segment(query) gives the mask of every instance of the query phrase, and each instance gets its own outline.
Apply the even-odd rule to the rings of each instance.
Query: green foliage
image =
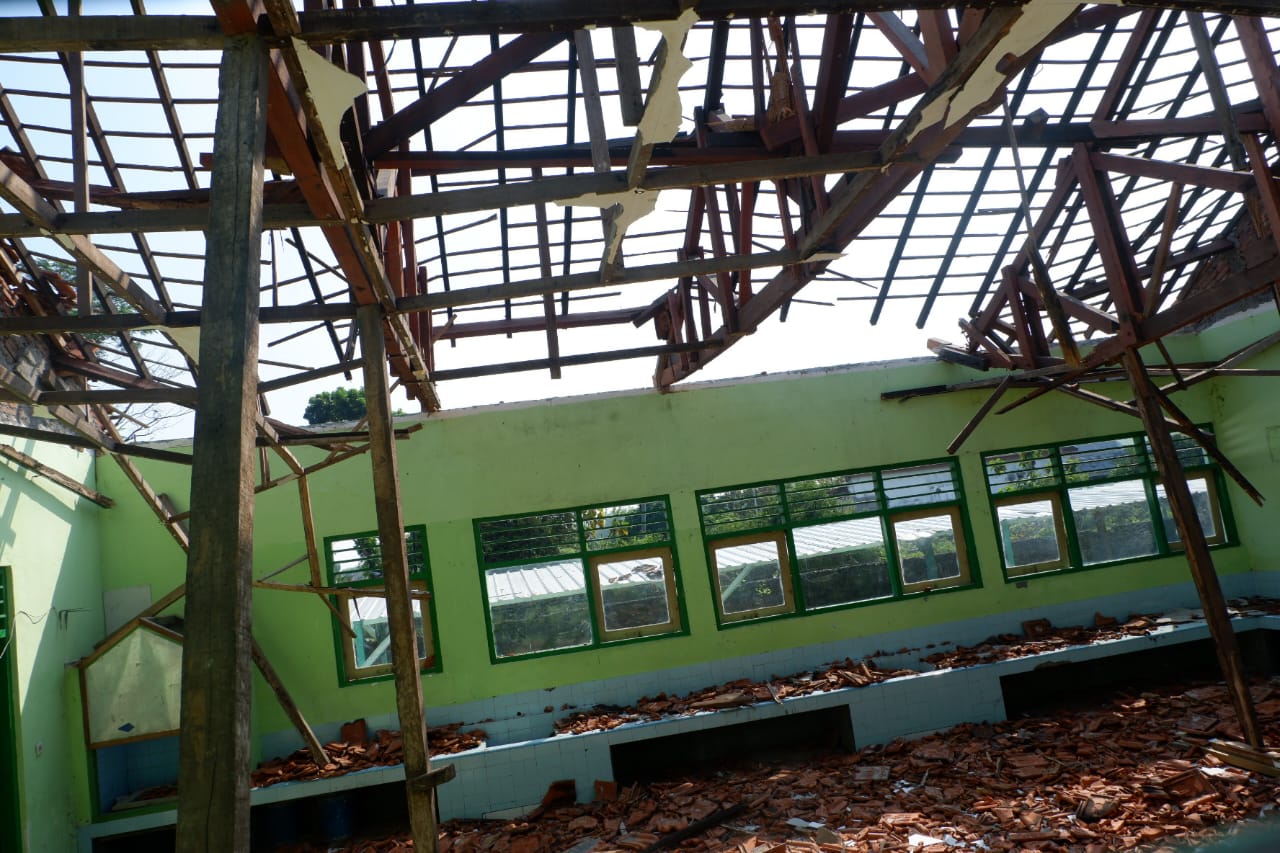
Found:
[[[311,397],[304,412],[304,418],[310,426],[335,422],[358,420],[363,417],[367,411],[364,388],[339,388],[332,391],[319,392]]]

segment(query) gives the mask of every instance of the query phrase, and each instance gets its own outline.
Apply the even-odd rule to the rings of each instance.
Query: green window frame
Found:
[[[912,596],[976,586],[978,581],[959,465],[952,459],[940,459],[697,491],[696,495],[719,627],[895,600]]]
[[[1148,440],[1144,433],[1128,433],[981,454],[1005,581],[1172,556],[1183,551]],[[1235,536],[1220,469],[1192,437],[1176,432],[1173,440],[1208,542],[1212,547],[1231,544]]]
[[[324,544],[330,584],[336,592],[329,597],[333,612],[333,629],[340,686],[393,678],[380,538],[377,530],[325,537]],[[421,672],[437,672],[441,669],[435,611],[431,588],[425,526],[405,527],[405,544],[410,577],[410,586]]]
[[[495,663],[687,634],[669,499],[662,496],[507,516],[483,518],[473,522],[491,659]]]

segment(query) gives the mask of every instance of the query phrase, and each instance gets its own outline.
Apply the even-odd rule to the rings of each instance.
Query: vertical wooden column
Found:
[[[249,788],[251,720],[251,585],[259,283],[266,102],[266,51],[258,36],[240,36],[227,39],[219,76],[220,101],[217,115],[199,354],[198,408],[195,428],[182,680],[177,848],[182,853],[230,853],[249,849]]]
[[[412,607],[393,424],[381,306],[375,303],[358,308],[357,315],[362,353],[375,504],[381,552],[398,714],[405,760],[406,789],[411,829],[415,850],[433,853],[437,848],[434,789],[431,782],[419,662]]]
[[[1136,349],[1125,350],[1123,361],[1157,464],[1163,486],[1182,542],[1224,677],[1245,739],[1255,749],[1263,748],[1262,736],[1243,670],[1239,649],[1219,581],[1173,441],[1153,384]]]

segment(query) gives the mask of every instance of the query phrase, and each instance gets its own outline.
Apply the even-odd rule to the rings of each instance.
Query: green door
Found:
[[[17,776],[17,738],[12,646],[12,611],[9,593],[10,571],[8,567],[0,566],[0,853],[21,853]]]

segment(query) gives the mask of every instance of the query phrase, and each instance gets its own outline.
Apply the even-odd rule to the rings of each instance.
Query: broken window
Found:
[[[941,462],[866,471],[843,472],[802,479],[699,492],[697,496],[721,624],[893,598],[900,595],[969,585],[970,576],[959,472],[953,459]]]
[[[342,658],[340,678],[345,683],[372,678],[387,677],[392,675],[391,644],[380,539],[376,531],[325,538],[326,554],[332,586],[345,591],[330,598],[338,618],[335,631]],[[418,655],[423,669],[438,669],[432,625],[434,621],[430,599],[426,549],[425,527],[418,526],[405,529],[405,546],[410,578],[411,598]]]
[[[669,504],[664,497],[628,503],[478,520],[475,525],[486,594],[486,606],[493,660],[588,647],[607,643],[680,633],[683,625],[674,555]]]
[[[1181,549],[1179,538],[1146,436],[1136,434],[982,455],[1006,577],[1014,577],[1163,556]],[[1175,433],[1174,439],[1203,531],[1211,545],[1229,541],[1219,497],[1220,472],[1193,438]]]

